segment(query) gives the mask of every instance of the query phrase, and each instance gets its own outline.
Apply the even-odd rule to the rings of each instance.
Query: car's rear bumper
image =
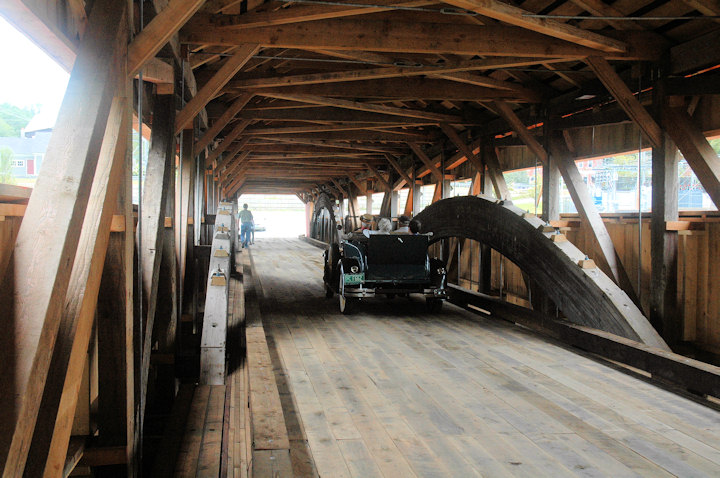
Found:
[[[353,286],[345,285],[344,292],[345,297],[354,298],[371,298],[377,295],[394,294],[402,294],[421,293],[425,298],[447,299],[447,290],[438,288],[429,288],[426,286],[421,286],[395,285],[388,284],[384,285],[375,285],[374,287],[358,286]]]

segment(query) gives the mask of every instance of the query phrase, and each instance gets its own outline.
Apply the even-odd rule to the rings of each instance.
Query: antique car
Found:
[[[324,280],[326,297],[330,298],[337,293],[339,297],[340,312],[347,314],[361,299],[384,295],[391,299],[397,295],[408,295],[414,293],[419,293],[425,296],[428,309],[433,312],[440,312],[443,302],[447,298],[445,265],[442,260],[429,257],[428,252],[429,239],[428,235],[372,234],[368,236],[357,233],[330,245],[325,252]]]

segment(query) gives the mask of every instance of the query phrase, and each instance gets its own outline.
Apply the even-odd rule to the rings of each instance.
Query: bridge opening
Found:
[[[242,209],[243,204],[247,204],[254,217],[256,239],[297,237],[306,233],[306,210],[305,205],[297,196],[288,194],[244,194],[238,197],[238,210]]]

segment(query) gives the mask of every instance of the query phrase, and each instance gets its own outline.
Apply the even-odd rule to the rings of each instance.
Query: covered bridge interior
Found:
[[[72,74],[35,190],[0,184],[0,462],[4,476],[526,476],[543,474],[609,476],[718,476],[720,469],[720,159],[710,142],[720,131],[720,5],[715,0],[241,0],[7,0],[0,13]],[[337,228],[356,229],[360,214],[371,212],[373,199],[381,201],[379,217],[415,216],[432,236],[431,254],[446,261],[451,303],[442,313],[427,312],[414,301],[371,301],[354,316],[342,316],[323,294],[321,248],[338,241]],[[638,159],[639,185],[651,187],[651,210],[608,214],[599,208],[577,163],[630,152],[652,158],[646,171]],[[307,235],[301,240],[261,240],[248,250],[238,248],[237,199],[241,194],[294,194],[306,205]],[[712,204],[710,210],[679,210],[681,154]],[[531,168],[538,172],[532,211],[515,205],[504,173]],[[148,161],[133,183],[132,130],[149,139]],[[568,189],[574,214],[561,214],[561,187]],[[454,184],[470,180],[468,195],[453,195]],[[424,210],[421,193],[430,187],[432,199]]]

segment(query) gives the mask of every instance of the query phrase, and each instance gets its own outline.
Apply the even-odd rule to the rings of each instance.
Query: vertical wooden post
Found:
[[[484,243],[480,243],[479,258],[479,284],[478,289],[480,293],[489,294],[491,291],[492,256],[492,248]]]
[[[488,174],[493,185],[496,196],[500,199],[510,199],[510,194],[503,175],[503,171],[498,158],[497,153],[491,139],[489,138],[483,142],[482,149],[481,148],[483,161],[487,166]]]
[[[560,204],[559,200],[560,194],[560,172],[557,165],[557,159],[550,155],[548,159],[547,163],[542,166],[543,175],[542,188],[542,220],[549,221],[558,220],[560,216]]]
[[[551,221],[558,220],[560,216],[560,205],[559,201],[560,193],[560,181],[561,175],[557,163],[557,159],[552,155],[548,155],[547,160],[542,166],[543,175],[542,186],[542,219],[547,222]],[[549,150],[548,142],[549,138],[548,132],[552,129],[552,123],[546,116],[544,128],[544,147],[545,151]]]
[[[139,360],[139,352],[140,343],[135,337],[133,305],[134,259],[134,222],[132,200],[132,149],[128,148],[124,161],[123,181],[115,203],[116,211],[126,219],[124,231],[112,232],[105,260],[97,310],[98,357],[99,363],[98,427],[100,431],[100,443],[104,446],[126,445],[127,476],[137,476],[139,465],[135,452],[139,446],[139,428],[134,427],[139,421],[139,404],[136,400],[136,391],[139,387],[139,376],[135,373]],[[132,141],[129,133],[127,141]],[[129,117],[132,110],[128,108]]]
[[[146,407],[148,377],[156,313],[160,268],[163,253],[165,211],[175,150],[175,145],[173,129],[175,112],[174,95],[157,95],[154,102],[152,135],[142,199],[142,217],[138,229],[140,239],[139,252],[142,256],[142,268],[140,272],[142,279],[144,312],[143,327],[141,393],[140,399],[141,423]]]
[[[413,173],[413,182],[411,194],[412,194],[412,214],[417,215],[421,210],[421,195],[422,191],[421,188],[422,184],[418,182],[415,178],[415,173]]]
[[[452,180],[450,179],[443,179],[442,186],[442,197],[443,199],[447,198],[452,197]]]
[[[179,276],[180,280],[179,284],[180,296],[179,302],[180,306],[180,313],[182,313],[186,274],[188,258],[189,245],[192,241],[189,230],[192,226],[189,222],[193,200],[193,193],[194,189],[192,185],[194,158],[193,147],[194,142],[193,137],[192,130],[184,130],[182,138],[182,156],[180,159],[180,172],[178,179],[180,183],[177,190],[179,193],[179,205],[177,211],[178,218],[176,235],[178,250]]]
[[[179,314],[176,306],[177,288],[177,268],[175,252],[174,225],[172,219],[174,215],[175,192],[174,181],[170,181],[168,185],[169,190],[166,200],[164,216],[171,219],[166,222],[163,233],[164,235],[158,289],[158,299],[156,309],[156,320],[154,336],[158,343],[158,353],[173,359],[157,366],[157,399],[159,403],[171,403],[176,393],[174,358],[176,347],[176,339]]]
[[[669,345],[682,339],[682,319],[678,316],[677,295],[677,274],[678,232],[666,230],[666,221],[678,221],[678,151],[676,146],[667,134],[663,132],[663,143],[652,148],[652,204],[651,227],[651,268],[650,321]],[[658,119],[661,115],[666,101],[664,83],[662,79],[657,82],[653,92],[653,103]]]
[[[349,212],[352,217],[351,220],[351,230],[354,230],[359,227],[359,221],[358,206],[357,195],[353,190],[353,185],[348,183],[347,187],[349,192],[350,196],[348,200]]]

